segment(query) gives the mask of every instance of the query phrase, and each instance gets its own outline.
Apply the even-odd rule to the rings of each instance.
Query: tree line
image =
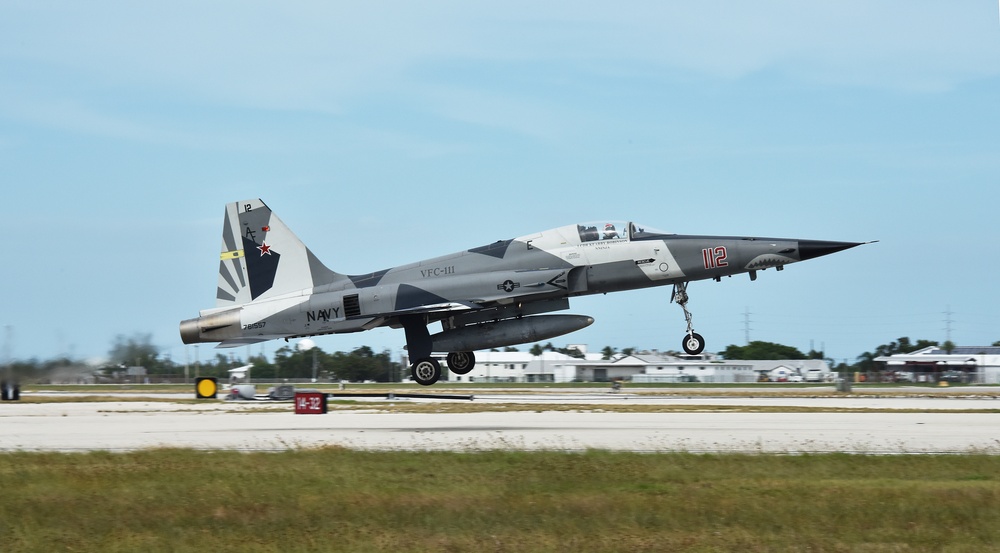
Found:
[[[154,345],[150,334],[137,334],[130,336],[120,335],[116,337],[109,352],[109,362],[99,367],[91,367],[80,362],[65,358],[42,361],[17,361],[4,368],[6,378],[12,377],[28,381],[43,382],[50,380],[73,381],[74,377],[111,381],[128,379],[131,367],[142,367],[144,376],[153,382],[184,377],[205,376],[228,379],[230,369],[250,364],[250,375],[254,380],[313,379],[328,381],[365,381],[388,382],[401,381],[408,376],[407,368],[392,360],[390,351],[375,352],[369,346],[361,346],[349,352],[326,352],[317,346],[306,351],[288,345],[278,349],[271,360],[263,355],[251,356],[247,359],[231,357],[218,353],[211,359],[193,364],[184,364],[162,355],[158,347]],[[916,351],[934,345],[948,352],[955,348],[954,343],[902,337],[858,356],[853,364],[826,359],[833,370],[839,372],[872,372],[880,370],[875,358]],[[754,341],[744,346],[731,345],[719,353],[726,360],[825,359],[824,352],[814,350],[804,353],[793,347],[770,342]],[[574,347],[557,348],[551,343],[534,345],[527,351],[534,356],[540,356],[547,350],[581,358],[585,355]],[[610,359],[617,355],[630,355],[637,352],[637,348],[617,349],[607,345],[601,352],[604,359]],[[520,351],[510,346],[503,351]],[[998,340],[992,346],[1000,346]]]
[[[381,382],[399,381],[401,368],[398,362],[393,362],[389,350],[376,353],[366,345],[349,352],[328,353],[317,347],[307,350],[286,346],[279,348],[270,360],[264,355],[251,355],[248,359],[217,353],[213,358],[192,363],[179,362],[161,353],[149,334],[137,334],[130,336],[119,335],[115,338],[105,364],[94,367],[65,358],[42,362],[37,360],[13,362],[5,370],[10,376],[21,380],[38,382],[53,381],[65,382],[84,381],[111,382],[120,381],[159,382],[199,376],[229,380],[231,369],[250,364],[249,372],[252,379],[273,381],[306,379],[364,381],[369,380]]]

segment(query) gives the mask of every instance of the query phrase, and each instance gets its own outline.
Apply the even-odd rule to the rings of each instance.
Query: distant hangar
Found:
[[[477,352],[477,364],[473,371],[464,376],[448,375],[454,381],[477,382],[543,383],[602,382],[626,380],[638,383],[698,382],[705,383],[757,383],[762,373],[773,381],[808,379],[816,381],[831,381],[833,377],[826,360],[775,360],[757,361],[741,360],[727,361],[710,354],[694,355],[674,355],[658,352],[646,352],[629,355],[618,354],[606,360],[601,353],[586,353],[586,346],[569,346],[581,352],[582,358],[551,351],[535,356],[527,352]]]
[[[936,380],[944,373],[962,376],[963,382],[982,384],[1000,384],[1000,346],[956,347],[948,351],[936,346],[932,346],[909,353],[874,358],[876,362],[885,363],[886,371],[905,376],[918,382]]]

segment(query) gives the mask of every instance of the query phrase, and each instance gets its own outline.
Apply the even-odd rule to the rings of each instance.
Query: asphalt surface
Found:
[[[197,404],[164,402],[76,402],[54,403],[0,402],[0,451],[123,451],[161,447],[269,451],[328,446],[383,450],[444,450],[543,449],[577,451],[591,448],[628,451],[753,452],[780,453],[843,452],[878,454],[1000,452],[1000,413],[967,411],[1000,409],[1000,400],[989,397],[950,398],[944,397],[703,397],[665,396],[650,397],[592,393],[523,395],[479,394],[473,403],[520,403],[524,407],[513,412],[421,413],[394,412],[394,407],[367,407],[362,403],[322,415],[294,415],[292,403],[206,401]],[[662,412],[603,412],[600,406],[612,404],[704,405],[706,411]],[[752,412],[756,408],[775,406],[868,409],[864,412]],[[548,405],[580,405],[580,411],[550,411]],[[398,406],[426,400],[397,400]]]

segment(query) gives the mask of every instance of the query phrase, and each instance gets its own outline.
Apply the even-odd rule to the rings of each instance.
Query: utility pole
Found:
[[[751,329],[749,325],[750,325],[750,316],[749,307],[745,307],[744,316],[744,327],[745,341],[745,345],[749,345],[750,341],[750,333]]]
[[[5,325],[5,334],[3,352],[3,365],[0,369],[0,377],[6,378],[11,376],[10,374],[12,362],[12,358],[13,325]]]
[[[13,325],[5,325],[5,335],[3,353],[3,358],[4,366],[7,367],[12,363],[11,354],[13,330]]]

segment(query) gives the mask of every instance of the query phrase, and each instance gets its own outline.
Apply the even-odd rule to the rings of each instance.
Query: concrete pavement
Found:
[[[180,447],[269,451],[303,447],[338,446],[369,449],[436,450],[533,449],[578,450],[593,448],[628,451],[757,452],[949,453],[984,452],[1000,455],[1000,413],[960,411],[1000,408],[1000,401],[991,399],[905,398],[768,398],[669,397],[655,401],[691,405],[726,405],[736,410],[693,412],[602,412],[598,406],[607,402],[646,403],[654,399],[593,397],[594,406],[578,411],[546,411],[546,403],[584,405],[589,402],[585,393],[571,397],[533,397],[523,411],[426,414],[399,412],[381,406],[367,410],[363,403],[323,415],[295,415],[290,403],[204,401],[199,404],[163,402],[0,403],[0,450],[65,451],[105,450],[122,451],[156,447]],[[774,413],[752,412],[755,407],[786,404],[841,408],[862,407],[873,412],[832,412]],[[526,402],[525,397],[477,396],[476,402]],[[922,412],[897,412],[896,409],[918,410]]]

